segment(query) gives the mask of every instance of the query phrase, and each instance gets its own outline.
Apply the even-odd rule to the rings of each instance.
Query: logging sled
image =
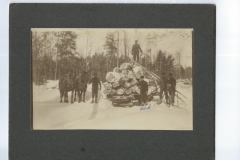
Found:
[[[124,63],[119,66],[121,67],[115,67],[112,72],[108,72],[106,76],[106,78],[107,82],[103,83],[107,91],[107,98],[111,101],[113,106],[127,106],[131,107],[135,105],[141,105],[139,104],[140,92],[140,86],[138,86],[139,81],[141,76],[143,76],[146,78],[144,79],[148,84],[148,101],[150,101],[154,98],[152,97],[158,95],[160,90],[159,85],[158,85],[161,79],[159,76],[152,72],[147,70],[147,69],[137,62],[133,61],[130,63]],[[184,98],[188,98],[187,97],[183,95],[183,94],[176,90],[177,94],[175,95],[177,99],[184,103],[185,103],[183,99]],[[183,98],[180,97],[181,95]]]
[[[113,106],[128,106],[139,105],[140,91],[140,86],[138,86],[139,81],[140,77],[144,75],[145,79],[144,79],[148,84],[148,99],[150,102],[153,98],[153,96],[158,94],[159,87],[158,86],[158,82],[159,77],[152,72],[148,71],[142,66],[138,63],[134,61],[130,62],[132,63],[124,63],[119,66],[121,67],[115,67],[112,72],[108,72],[106,75],[106,80],[108,81],[104,83],[104,85],[107,90],[107,98],[111,100]]]

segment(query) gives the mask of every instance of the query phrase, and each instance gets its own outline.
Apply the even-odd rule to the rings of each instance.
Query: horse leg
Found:
[[[74,102],[76,102],[76,92],[78,91],[75,90]]]
[[[65,104],[67,99],[66,96],[66,92],[64,90],[63,94],[64,98],[64,99]]]
[[[62,94],[64,94],[62,90],[60,90],[60,103],[62,103],[62,98],[64,95]]]
[[[71,95],[71,103],[74,103],[73,99],[74,91],[75,90],[72,90]]]
[[[80,90],[78,90],[78,103],[82,102],[80,101],[81,97],[80,94]]]
[[[80,103],[80,90],[78,90],[78,103]]]
[[[68,103],[68,93],[69,92],[65,91],[65,103]]]
[[[82,100],[82,90],[80,90],[80,103]]]
[[[68,92],[66,92],[66,102],[69,103],[68,100]]]
[[[85,102],[85,93],[87,92],[83,91],[83,102]]]

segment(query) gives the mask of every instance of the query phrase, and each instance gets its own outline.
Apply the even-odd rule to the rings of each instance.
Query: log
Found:
[[[130,88],[132,86],[130,82],[125,82],[124,87],[125,88]]]
[[[131,71],[128,72],[128,77],[131,79],[135,79],[135,76],[133,72]]]
[[[112,84],[108,82],[106,82],[102,84],[104,85],[107,90],[108,88],[108,90],[112,88]]]
[[[133,68],[133,72],[136,78],[140,79],[140,78],[143,74],[142,68],[138,66],[137,66]]]
[[[138,84],[138,81],[136,79],[132,79],[130,82],[132,86]]]
[[[117,95],[123,95],[125,92],[126,91],[122,88],[119,88],[117,91]]]
[[[138,94],[140,94],[140,88],[138,87],[137,86],[135,92]]]
[[[119,85],[122,87],[124,87],[126,81],[124,79],[120,79],[119,81]]]
[[[132,88],[126,88],[125,90],[125,94],[128,95],[132,94]]]
[[[132,67],[130,63],[124,63],[120,65],[120,69],[123,70],[123,69],[130,70],[132,69]]]
[[[137,66],[132,69],[134,73],[138,73],[141,72],[142,73],[143,72],[141,67]]]
[[[106,76],[106,80],[111,83],[119,81],[120,79],[123,75],[120,73],[112,72],[108,72]]]
[[[137,87],[137,85],[135,85],[130,88],[132,88],[132,92],[137,93],[136,91]]]
[[[137,79],[141,79],[140,78],[143,74],[140,72],[136,73],[135,72],[135,76]]]
[[[122,72],[122,74],[127,75],[128,75],[128,70],[127,69],[123,69]]]
[[[112,88],[116,88],[120,86],[119,82],[113,82],[112,87]]]
[[[130,80],[128,76],[124,75],[126,76],[122,76],[120,80],[122,80],[126,82],[128,82]]]
[[[109,92],[110,96],[111,94],[112,96],[117,94],[117,90],[113,89],[112,88]]]
[[[120,68],[116,67],[113,69],[113,72],[120,73],[121,73],[121,72]]]

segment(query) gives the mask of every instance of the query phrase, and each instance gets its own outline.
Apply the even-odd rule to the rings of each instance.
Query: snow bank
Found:
[[[58,89],[58,82],[60,81],[56,80],[47,80],[46,87],[47,89],[51,88],[52,89]]]

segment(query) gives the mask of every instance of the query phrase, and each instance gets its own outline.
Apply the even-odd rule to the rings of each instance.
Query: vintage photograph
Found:
[[[85,129],[94,130],[193,130],[193,45],[193,36],[194,30],[191,28],[172,29],[172,28],[61,28],[31,28],[31,47],[32,67],[31,71],[32,79],[32,104],[31,108],[32,126],[32,130],[81,130]]]

